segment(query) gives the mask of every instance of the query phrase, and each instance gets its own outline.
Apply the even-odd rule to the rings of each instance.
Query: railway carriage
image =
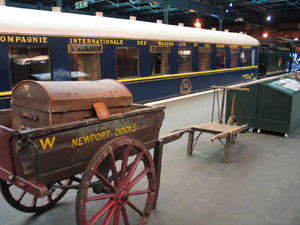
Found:
[[[1,77],[0,90],[0,108],[10,108],[11,90],[19,82],[26,79],[59,81],[82,80],[95,80],[107,78],[115,79],[124,84],[130,89],[134,97],[134,102],[140,103],[197,92],[202,90],[209,89],[212,84],[223,85],[248,81],[257,79],[258,49],[259,42],[250,36],[243,34],[192,28],[154,23],[110,18],[99,16],[80,15],[68,13],[51,12],[0,6],[0,73]]]
[[[259,39],[260,43],[259,51],[258,72],[258,76],[262,78],[277,75],[282,73],[289,72],[290,68],[289,67],[292,59],[291,54],[293,50],[293,41],[290,39],[274,37],[267,38],[269,39],[261,38]]]

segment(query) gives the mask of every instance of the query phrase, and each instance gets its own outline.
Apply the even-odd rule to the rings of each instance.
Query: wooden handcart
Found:
[[[235,141],[238,133],[242,132],[248,129],[248,124],[239,125],[236,116],[234,115],[235,101],[236,96],[235,93],[237,91],[241,91],[245,92],[250,90],[247,88],[233,88],[221,86],[211,86],[214,90],[213,105],[212,114],[212,118],[210,123],[201,124],[187,127],[183,129],[193,130],[189,134],[188,140],[187,153],[188,155],[192,155],[195,146],[199,138],[202,133],[210,133],[215,135],[211,139],[212,142],[217,139],[223,144],[225,148],[224,157],[224,163],[229,161],[230,150],[231,146]],[[223,121],[223,116],[225,100],[225,95],[227,90],[233,90],[233,97],[232,101],[231,114],[226,124]],[[221,111],[217,122],[213,122],[214,114],[215,99],[218,95],[218,89],[223,90],[221,106]],[[221,141],[224,137],[226,140],[225,144]],[[196,138],[195,136],[195,132],[199,132]],[[244,99],[244,105],[245,103],[245,97]]]
[[[163,145],[181,137],[186,131],[182,130],[159,138],[159,133],[164,117],[164,106],[151,107],[133,104],[130,111],[112,114],[104,119],[92,118],[49,126],[18,130],[12,129],[11,116],[11,110],[0,110],[0,183],[3,196],[11,206],[24,212],[39,212],[47,210],[58,202],[66,193],[70,189],[78,189],[76,200],[76,221],[78,225],[95,224],[146,224],[152,209],[156,207],[160,183],[160,179]],[[16,116],[21,115],[23,119],[32,123],[39,122],[42,114],[32,109],[33,112],[20,111]],[[32,99],[39,87],[35,84],[24,84],[21,91],[28,98]],[[48,90],[55,88],[63,83],[55,85],[52,81]],[[68,118],[68,112],[63,111],[61,116]],[[63,97],[66,98],[73,93],[69,92]],[[154,150],[153,156],[149,153],[150,149]],[[80,94],[77,89],[75,91],[76,96]],[[55,92],[53,98],[50,102],[55,101]],[[34,86],[35,92],[29,92],[34,89],[30,85]],[[63,106],[71,100],[63,102]],[[114,90],[115,95],[121,94]],[[114,102],[119,100],[118,95]],[[105,92],[105,100],[108,100]]]
[[[76,220],[78,225],[89,224],[123,224],[146,224],[152,209],[156,207],[160,183],[160,179],[163,145],[180,138],[186,131],[177,132],[162,137],[158,137],[159,132],[164,116],[163,106],[149,107],[138,105],[134,105],[133,111],[113,116],[106,120],[100,121],[95,118],[83,121],[49,127],[18,131],[10,128],[9,119],[11,110],[4,110],[0,111],[0,164],[0,178],[2,194],[9,204],[15,208],[24,212],[39,212],[47,210],[58,202],[66,193],[70,189],[78,189],[76,201]],[[129,209],[132,214],[136,213],[139,217],[138,221],[130,221]],[[153,159],[150,153],[149,149],[154,149]]]

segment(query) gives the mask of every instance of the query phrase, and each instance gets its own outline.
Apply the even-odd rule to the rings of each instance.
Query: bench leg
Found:
[[[193,151],[193,147],[194,135],[194,131],[192,131],[191,133],[190,131],[188,138],[187,151],[187,155],[190,156],[192,155]]]
[[[230,133],[226,138],[225,150],[224,155],[224,161],[225,163],[229,162],[230,150],[232,140],[232,136]]]

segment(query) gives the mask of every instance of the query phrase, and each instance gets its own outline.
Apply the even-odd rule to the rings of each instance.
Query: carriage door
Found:
[[[211,47],[199,47],[199,70],[201,71],[210,70],[211,66],[211,54],[212,50]]]
[[[217,48],[217,69],[222,69],[226,67],[226,53],[224,45],[218,45],[216,46]]]
[[[192,49],[186,48],[179,48],[178,51],[178,71],[179,73],[188,72],[192,71]]]
[[[230,46],[231,50],[231,68],[234,68],[239,67],[239,63],[240,49],[239,50],[238,46]]]
[[[167,74],[169,70],[168,61],[168,55],[170,52],[170,47],[154,46],[150,46],[151,60],[151,65],[152,71],[151,75],[160,74]]]
[[[100,45],[79,45],[71,44],[67,47],[70,55],[71,63],[71,79],[74,81],[93,80],[97,80],[101,78],[101,74],[100,55],[102,52],[102,46]]]

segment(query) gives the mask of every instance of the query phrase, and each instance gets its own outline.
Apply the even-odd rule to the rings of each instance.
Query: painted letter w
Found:
[[[49,144],[49,147],[51,150],[54,144],[55,140],[56,137],[54,136],[50,142],[50,139],[48,138],[47,137],[44,143],[43,139],[40,139],[40,143],[43,149],[43,150],[47,150],[46,149]]]

